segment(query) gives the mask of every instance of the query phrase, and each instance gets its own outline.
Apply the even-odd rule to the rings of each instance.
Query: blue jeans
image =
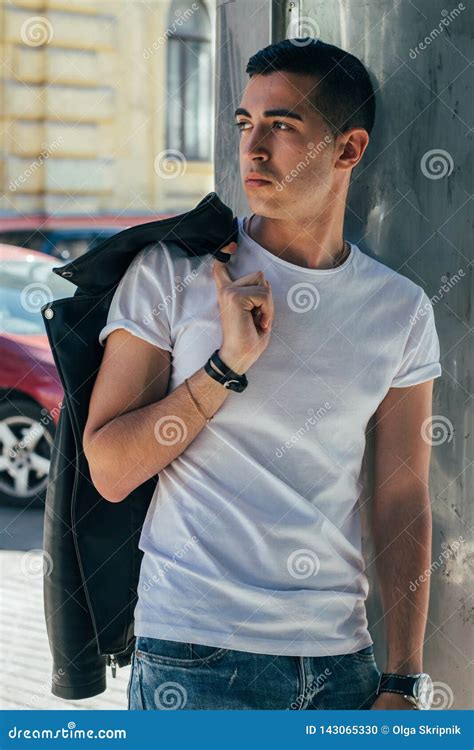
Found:
[[[306,657],[260,654],[184,642],[136,636],[135,650],[132,654],[132,666],[127,692],[128,710],[263,710],[302,710],[369,709],[375,700],[380,673],[376,664],[372,645],[350,654],[319,657]]]

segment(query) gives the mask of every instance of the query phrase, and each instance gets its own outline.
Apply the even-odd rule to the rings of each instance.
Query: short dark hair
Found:
[[[367,70],[358,58],[334,45],[309,37],[294,39],[287,39],[270,45],[260,50],[249,59],[245,72],[251,77],[255,74],[268,75],[275,71],[291,72],[308,75],[314,75],[321,82],[310,97],[310,102],[325,120],[334,136],[356,126],[363,128],[370,134],[375,120],[375,97],[373,87]]]

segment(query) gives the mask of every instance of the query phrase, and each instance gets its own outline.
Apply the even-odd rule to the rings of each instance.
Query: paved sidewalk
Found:
[[[116,679],[111,676],[111,668],[107,667],[107,690],[101,694],[91,698],[73,701],[61,699],[51,694],[52,659],[47,638],[43,607],[43,556],[40,549],[30,551],[0,550],[0,709],[85,709],[127,709],[126,692],[131,666],[117,668]]]

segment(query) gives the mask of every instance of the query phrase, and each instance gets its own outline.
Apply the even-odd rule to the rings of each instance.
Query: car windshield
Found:
[[[32,257],[25,256],[25,260],[3,260],[0,264],[0,333],[30,335],[45,335],[45,328],[41,312],[41,307],[48,302],[59,298],[73,296],[76,287],[52,272],[52,268],[62,264],[56,259],[49,261],[39,261]]]

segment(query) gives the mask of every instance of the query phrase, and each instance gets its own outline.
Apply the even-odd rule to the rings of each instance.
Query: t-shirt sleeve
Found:
[[[391,387],[400,387],[411,386],[440,376],[442,372],[440,361],[440,350],[439,341],[436,329],[433,308],[431,302],[425,292],[421,290],[416,309],[410,318],[410,326],[401,361],[397,371],[391,383]]]
[[[132,334],[167,351],[172,351],[169,309],[169,296],[170,274],[164,247],[160,242],[146,247],[136,255],[118,284],[109,307],[106,325],[99,332],[99,343],[104,347],[106,337],[113,331],[120,328],[127,330]]]

